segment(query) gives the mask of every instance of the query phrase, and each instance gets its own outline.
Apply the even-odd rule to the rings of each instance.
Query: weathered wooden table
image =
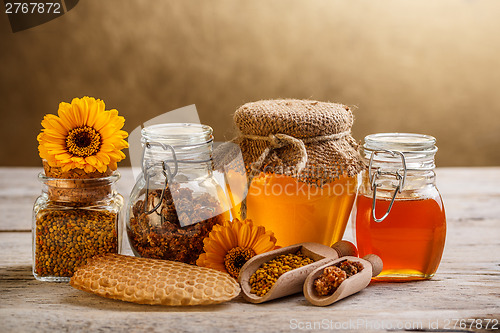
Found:
[[[442,261],[436,276],[428,281],[405,283],[374,283],[363,291],[332,306],[321,308],[309,305],[301,294],[264,304],[249,304],[239,297],[229,303],[213,306],[182,308],[139,305],[106,299],[76,290],[66,283],[52,283],[35,281],[31,272],[31,206],[41,190],[36,178],[39,168],[0,168],[0,332],[45,331],[108,331],[211,332],[234,332],[323,331],[331,329],[341,329],[366,331],[437,330],[472,331],[489,328],[500,332],[500,228],[500,168],[438,168],[438,185],[444,199],[448,222],[446,246]],[[124,168],[118,188],[123,195],[129,194],[134,181],[130,169]],[[353,228],[349,226],[344,239],[353,239]],[[126,240],[125,253],[131,253]]]

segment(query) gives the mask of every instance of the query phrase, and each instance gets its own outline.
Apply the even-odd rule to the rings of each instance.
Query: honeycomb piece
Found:
[[[109,298],[142,304],[182,306],[187,305],[202,305],[222,303],[234,298],[240,293],[240,287],[236,280],[227,274],[213,269],[200,267],[172,261],[134,257],[110,253],[102,256],[95,257],[86,264],[78,269],[70,280],[70,284],[75,288]]]

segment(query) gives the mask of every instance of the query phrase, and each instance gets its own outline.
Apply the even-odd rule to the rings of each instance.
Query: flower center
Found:
[[[91,156],[98,152],[100,148],[101,144],[101,137],[99,133],[93,128],[88,126],[73,128],[68,134],[66,141],[67,150],[72,154],[77,156],[84,157]]]
[[[226,269],[230,275],[235,278],[239,278],[238,277],[240,270],[245,263],[251,258],[257,254],[250,248],[236,247],[229,250],[224,258],[224,262]]]

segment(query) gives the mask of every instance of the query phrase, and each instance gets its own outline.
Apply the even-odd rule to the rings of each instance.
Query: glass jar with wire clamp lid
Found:
[[[362,179],[356,204],[356,239],[360,257],[372,253],[377,254],[383,261],[383,271],[374,279],[390,281],[406,281],[428,279],[434,275],[439,265],[444,247],[446,234],[446,221],[443,203],[439,192],[435,184],[434,157],[437,151],[435,138],[427,135],[403,133],[380,133],[366,136],[361,152],[367,168],[361,174]]]
[[[194,264],[203,250],[203,242],[214,226],[229,218],[229,207],[223,190],[213,175],[212,151],[213,141],[212,129],[205,125],[181,123],[171,123],[150,126],[143,128],[141,142],[143,147],[142,162],[142,171],[131,193],[127,209],[127,221],[126,228],[131,248],[136,256],[177,261]]]

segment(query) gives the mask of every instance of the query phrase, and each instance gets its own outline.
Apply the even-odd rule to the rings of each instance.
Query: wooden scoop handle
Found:
[[[342,240],[335,243],[331,246],[337,253],[339,258],[346,256],[352,256],[357,257],[358,255],[357,249],[355,245],[348,241]]]
[[[379,275],[383,268],[383,263],[380,257],[374,254],[369,254],[365,256],[364,255],[363,259],[369,262],[372,266],[372,277]]]

